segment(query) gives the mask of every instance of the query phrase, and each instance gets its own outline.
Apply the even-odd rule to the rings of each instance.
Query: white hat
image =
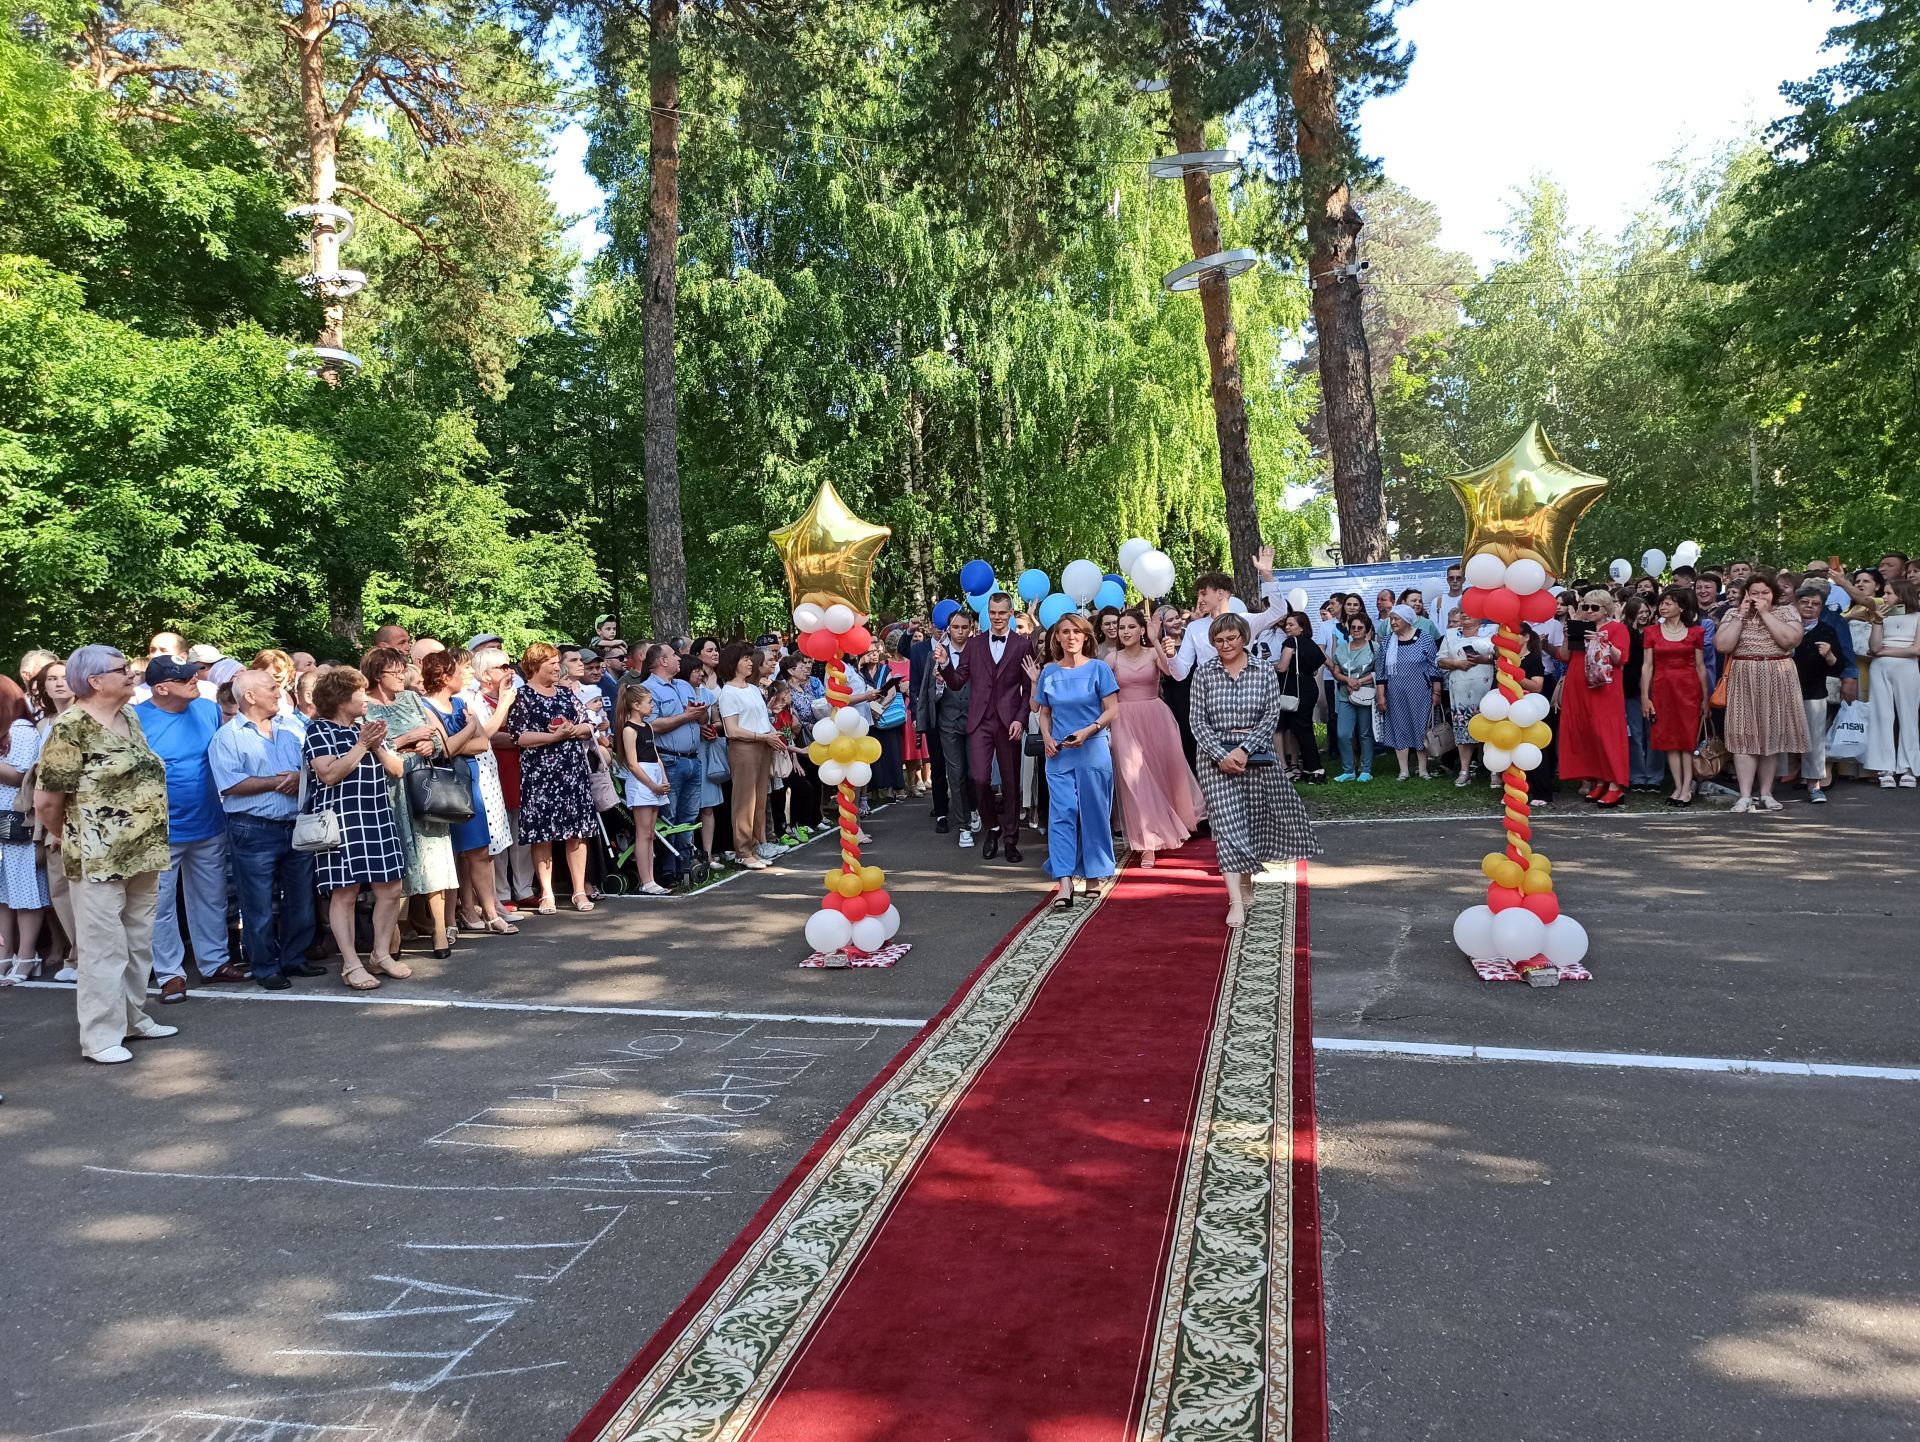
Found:
[[[222,652],[215,646],[204,642],[191,647],[187,653],[187,659],[197,665],[210,665],[222,659]]]

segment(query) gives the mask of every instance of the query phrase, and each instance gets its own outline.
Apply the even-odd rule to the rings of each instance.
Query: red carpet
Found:
[[[1209,844],[1199,842],[1146,871],[1129,870],[1098,906],[1039,912],[1008,937],[943,1012],[842,1116],[574,1433],[574,1441],[748,1439],[758,1442],[1097,1442],[1191,1438],[1316,1442],[1326,1431],[1303,880],[1266,886],[1241,937],[1231,939]]]

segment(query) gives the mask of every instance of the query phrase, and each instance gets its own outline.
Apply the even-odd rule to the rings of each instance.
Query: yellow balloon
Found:
[[[1541,721],[1524,728],[1522,735],[1523,740],[1543,749],[1552,742],[1552,730],[1548,723]]]
[[[1536,420],[1506,454],[1476,472],[1447,478],[1465,512],[1468,533],[1462,554],[1468,557],[1489,551],[1508,564],[1521,559],[1537,560],[1553,578],[1567,575],[1568,548],[1577,521],[1606,492],[1608,481],[1563,464]]]
[[[1497,872],[1510,860],[1501,852],[1492,852],[1484,856],[1481,865],[1482,873],[1490,879],[1495,879]]]
[[[868,736],[857,739],[861,752],[856,759],[866,762],[870,764],[880,760],[882,753],[882,744],[876,737]]]
[[[1522,728],[1509,719],[1496,722],[1489,728],[1488,742],[1508,752],[1521,743],[1524,734]]]
[[[1520,880],[1519,889],[1525,894],[1538,894],[1550,892],[1554,889],[1551,873],[1547,871],[1529,869]]]
[[[837,874],[833,888],[842,896],[851,897],[859,895],[863,891],[862,877],[859,872],[842,872]]]
[[[1530,868],[1550,872],[1552,863],[1549,857],[1542,853],[1534,852],[1530,858],[1529,864]]]
[[[817,742],[809,743],[807,750],[808,757],[816,766],[831,758],[831,748],[827,745]]]
[[[829,745],[831,759],[844,765],[854,762],[859,756],[859,743],[862,738],[839,735]]]
[[[838,879],[843,873],[837,868],[824,873],[824,885],[826,890],[830,892],[837,892],[838,886]]]
[[[859,875],[860,887],[861,891],[870,891],[880,889],[885,885],[885,873],[879,866],[868,865],[861,868]]]
[[[891,534],[889,527],[871,525],[850,512],[829,481],[824,483],[805,513],[792,524],[769,534],[784,564],[793,606],[845,604],[863,617],[870,609],[870,584],[876,556]]]
[[[1485,715],[1476,712],[1470,719],[1468,726],[1470,737],[1477,742],[1484,742],[1489,739],[1489,733],[1493,724]]]

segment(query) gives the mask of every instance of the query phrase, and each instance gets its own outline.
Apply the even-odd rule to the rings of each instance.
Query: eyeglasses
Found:
[[[1602,606],[1583,602],[1575,609],[1585,612],[1599,612],[1604,609]]]

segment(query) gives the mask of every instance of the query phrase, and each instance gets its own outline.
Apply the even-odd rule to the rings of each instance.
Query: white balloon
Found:
[[[1289,591],[1286,598],[1290,607],[1295,611],[1305,612],[1309,601],[1308,593],[1304,588],[1296,587]]]
[[[857,761],[846,764],[844,780],[857,787],[865,786],[870,782],[872,773],[870,763]]]
[[[1165,553],[1157,550],[1150,550],[1138,558],[1128,575],[1137,589],[1148,599],[1158,599],[1172,590],[1176,576],[1174,562]]]
[[[1229,598],[1225,609],[1233,614],[1246,615],[1248,611],[1246,603],[1236,595]]]
[[[1465,563],[1463,574],[1467,586],[1488,589],[1499,588],[1503,583],[1507,567],[1497,554],[1482,552],[1468,559]]]
[[[806,941],[818,952],[831,952],[845,947],[851,938],[853,926],[845,916],[837,910],[823,908],[810,915],[805,927]]]
[[[1070,562],[1063,571],[1061,581],[1061,590],[1078,604],[1085,604],[1094,597],[1105,577],[1099,566],[1089,560],[1082,559]]]
[[[1490,772],[1505,772],[1513,762],[1511,753],[1489,742],[1482,747],[1482,762]]]
[[[853,923],[851,927],[851,944],[858,950],[869,953],[877,951],[887,942],[883,918],[870,916]]]
[[[1511,756],[1512,764],[1523,771],[1530,772],[1542,764],[1544,757],[1540,748],[1529,742],[1523,742],[1513,748]]]
[[[1536,593],[1547,583],[1547,572],[1541,563],[1530,558],[1524,558],[1508,565],[1505,574],[1505,586],[1518,595],[1524,596]]]
[[[1457,917],[1453,925],[1453,938],[1457,947],[1471,959],[1486,959],[1492,956],[1492,929],[1494,914],[1485,904],[1465,908]]]
[[[1539,951],[1559,967],[1582,962],[1589,949],[1589,937],[1583,926],[1575,919],[1563,913],[1544,927],[1544,939]]]
[[[797,630],[803,633],[810,633],[819,629],[823,623],[824,617],[820,608],[809,603],[804,603],[794,608],[792,618]]]
[[[1511,703],[1507,717],[1524,729],[1546,719],[1549,713],[1551,703],[1543,693],[1526,693]]]
[[[1662,575],[1666,570],[1667,558],[1665,554],[1656,548],[1647,550],[1641,559],[1642,569],[1645,574],[1655,577]]]
[[[863,714],[849,707],[836,712],[836,726],[840,735],[862,737],[867,734],[870,727],[869,721]]]
[[[1680,543],[1676,548],[1673,554],[1674,564],[1684,566],[1692,566],[1698,561],[1701,549],[1697,542],[1691,540],[1687,540]]]
[[[1546,925],[1533,913],[1520,905],[1495,913],[1492,925],[1492,955],[1515,962],[1525,962],[1542,953],[1546,938]]]
[[[1505,694],[1496,689],[1486,693],[1479,704],[1479,713],[1488,720],[1494,722],[1505,720],[1514,715],[1514,705]]]
[[[902,919],[897,906],[890,905],[879,919],[883,924],[886,939],[891,940],[898,931],[901,925]]]
[[[838,738],[839,732],[835,720],[830,716],[814,723],[811,735],[814,742],[824,745],[828,745]]]
[[[836,603],[827,608],[823,614],[823,624],[825,629],[832,634],[837,635],[843,634],[857,624],[859,618],[852,608],[844,604]]]
[[[1610,578],[1617,584],[1623,584],[1631,578],[1633,571],[1630,562],[1623,558],[1618,558],[1609,564],[1608,570]]]
[[[837,786],[847,779],[847,764],[830,759],[819,764],[817,773],[820,781],[827,786]]]
[[[1130,575],[1134,565],[1140,557],[1153,550],[1151,543],[1143,538],[1134,537],[1123,543],[1118,553],[1119,571],[1124,575]]]

